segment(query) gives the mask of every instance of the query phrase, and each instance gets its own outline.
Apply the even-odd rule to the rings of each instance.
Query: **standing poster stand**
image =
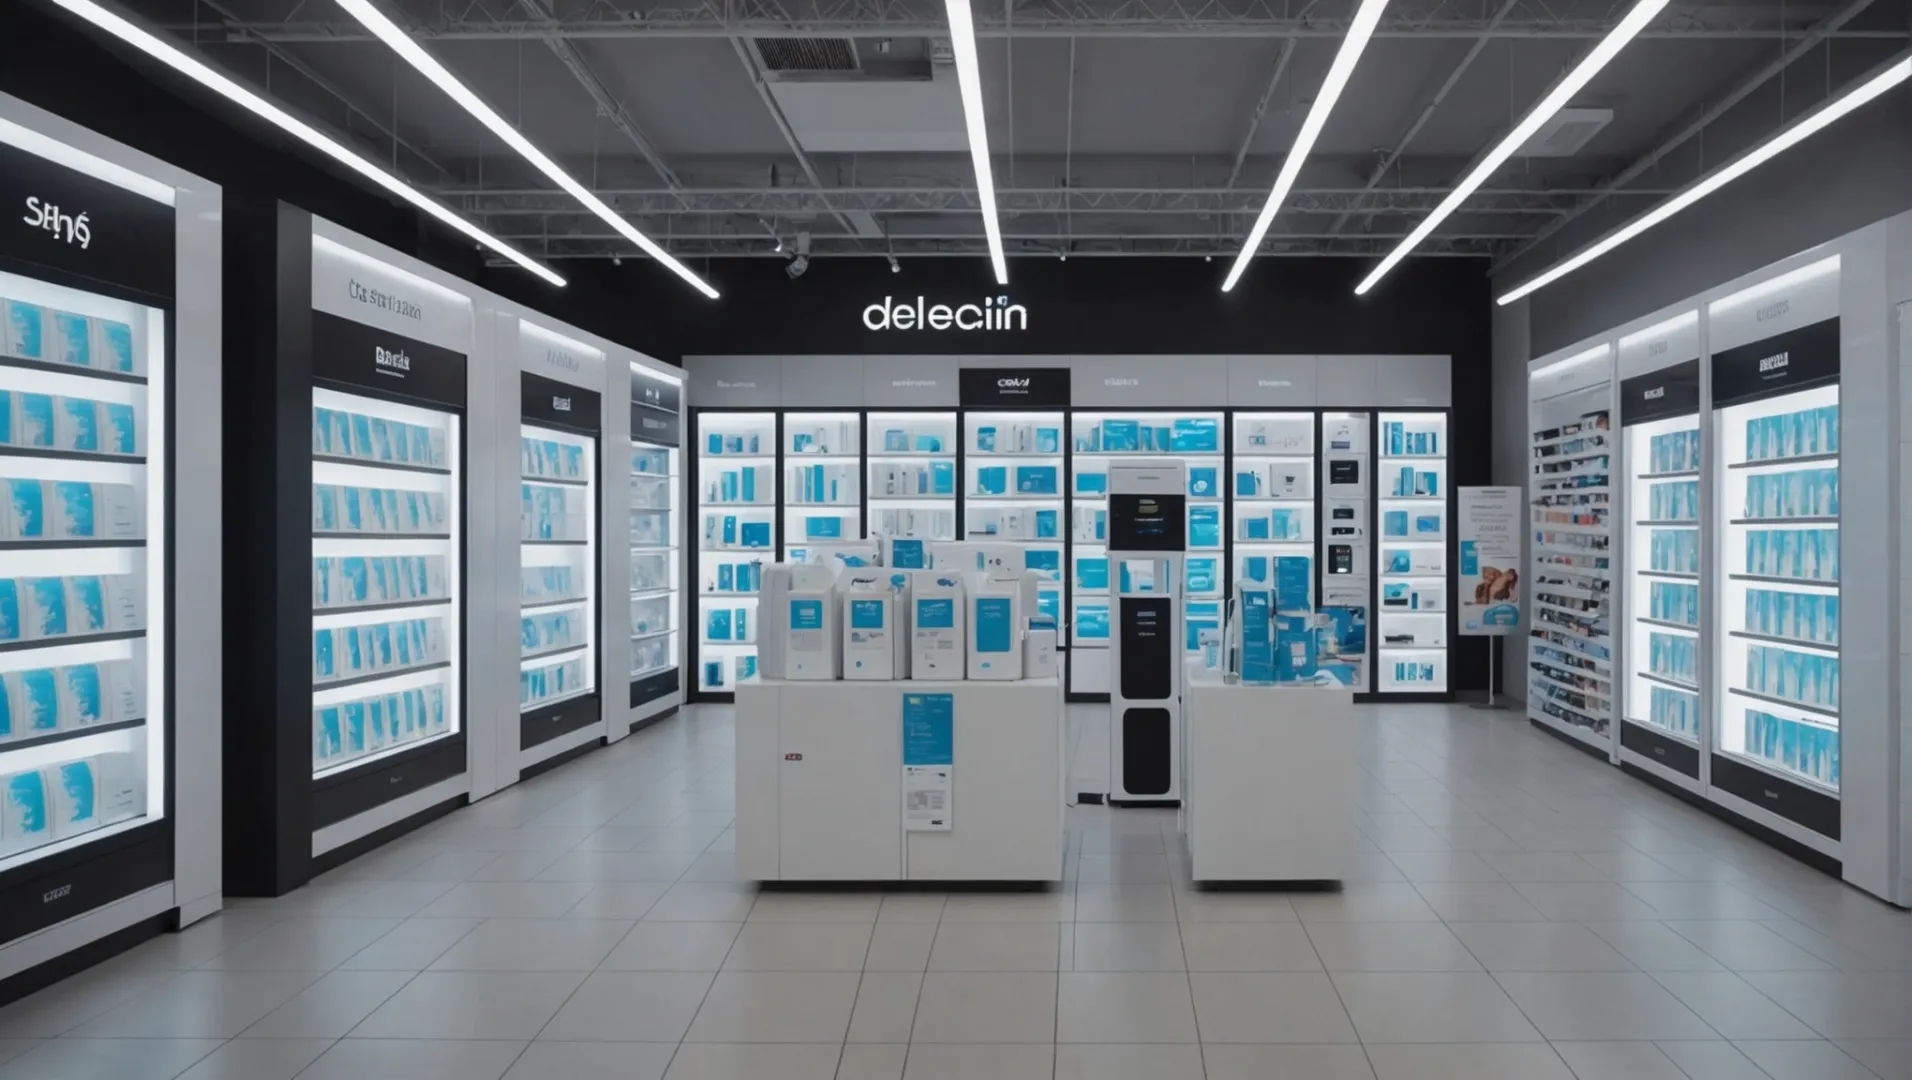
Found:
[[[1522,627],[1520,579],[1523,495],[1518,487],[1464,487],[1459,490],[1458,527],[1460,569],[1459,592],[1460,633],[1464,636],[1504,637]],[[1496,711],[1507,707],[1497,700],[1497,648],[1489,644],[1488,700],[1470,707]]]

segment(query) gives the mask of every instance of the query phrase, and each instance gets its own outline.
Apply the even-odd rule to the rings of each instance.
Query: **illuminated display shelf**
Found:
[[[597,440],[588,434],[525,422],[521,424],[520,661],[520,713],[546,709],[596,691],[597,512]]]

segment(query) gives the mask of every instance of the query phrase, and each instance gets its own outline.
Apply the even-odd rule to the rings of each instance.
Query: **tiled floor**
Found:
[[[1073,808],[1065,887],[1038,893],[762,894],[732,880],[730,724],[725,709],[701,708],[441,821],[278,901],[235,901],[225,913],[0,1011],[0,1080],[290,1080],[969,1080],[1492,1080],[1743,1080],[1912,1080],[1912,915],[1894,911],[1531,729],[1518,717],[1434,706],[1362,709],[1361,848],[1357,876],[1338,894],[1199,893],[1187,885],[1170,812]],[[1074,711],[1081,782],[1093,784],[1099,731],[1093,710]]]

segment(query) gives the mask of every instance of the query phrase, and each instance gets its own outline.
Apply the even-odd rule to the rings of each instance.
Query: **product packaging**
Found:
[[[1022,639],[1029,608],[1025,606],[1023,582],[1018,577],[1002,576],[987,572],[971,577],[969,584],[967,678],[974,680],[1016,680],[1022,677]]]
[[[843,676],[846,680],[898,680],[908,678],[912,647],[909,620],[911,607],[910,574],[900,570],[865,570],[846,575],[839,584],[842,596]]]
[[[1027,633],[1024,642],[1024,678],[1031,679],[1056,678],[1058,673],[1057,652],[1057,631],[1052,627],[1032,628]]]
[[[759,652],[761,670],[765,678],[801,680],[833,680],[840,677],[841,655],[835,570],[825,564],[774,564],[764,568],[759,615],[764,621]]]
[[[964,574],[953,568],[910,571],[911,619],[911,653],[909,677],[918,680],[959,680],[966,677],[967,649],[967,593]]]

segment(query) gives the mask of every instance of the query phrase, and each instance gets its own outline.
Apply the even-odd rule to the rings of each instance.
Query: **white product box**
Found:
[[[1030,629],[1026,634],[1024,646],[1024,677],[1028,679],[1056,678],[1058,674],[1057,655],[1057,631],[1053,629]]]
[[[898,680],[908,678],[911,649],[909,627],[910,575],[904,571],[878,570],[849,574],[839,583],[842,596],[843,678],[854,680]]]
[[[834,680],[840,677],[841,639],[838,629],[839,608],[835,573],[828,566],[811,564],[777,564],[764,568],[762,591],[759,668],[764,677],[798,680]]]
[[[964,576],[959,572],[948,570],[918,570],[911,572],[911,641],[910,678],[918,680],[956,680],[965,678],[967,646],[966,589]]]
[[[965,607],[968,624],[967,647],[967,678],[973,680],[1020,680],[1023,676],[1023,639],[1028,611],[1024,604],[1024,587],[1020,576],[1005,579],[984,574],[973,577],[969,585],[970,593]]]

